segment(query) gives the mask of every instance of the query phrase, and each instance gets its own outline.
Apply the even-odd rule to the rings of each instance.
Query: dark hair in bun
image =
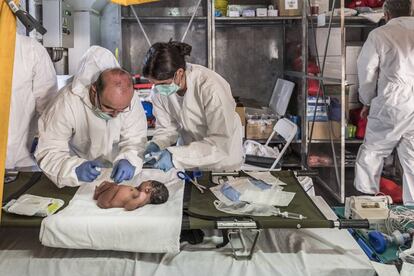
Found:
[[[172,78],[177,70],[181,68],[185,70],[186,66],[185,57],[190,55],[192,48],[193,47],[188,44],[171,40],[167,43],[163,43],[159,42],[152,45],[148,51],[144,59],[143,68],[143,76],[153,78],[157,80],[163,80]]]

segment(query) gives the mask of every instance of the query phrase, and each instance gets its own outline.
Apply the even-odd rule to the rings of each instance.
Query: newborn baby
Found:
[[[97,205],[101,208],[124,208],[129,211],[133,210],[148,204],[161,204],[167,201],[169,194],[168,190],[163,183],[153,180],[143,181],[138,187],[136,187],[125,185],[120,185],[113,182],[105,181],[95,188],[95,191],[93,199],[97,201]]]

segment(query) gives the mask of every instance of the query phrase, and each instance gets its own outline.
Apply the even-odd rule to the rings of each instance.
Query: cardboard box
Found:
[[[245,126],[246,122],[245,109],[245,107],[238,107],[240,106],[236,107],[236,110],[235,110],[238,115],[239,115],[242,125],[243,126]]]
[[[357,60],[360,52],[362,48],[362,45],[360,44],[356,45],[347,45],[346,48],[345,58],[346,64],[346,74],[356,74],[358,73],[357,68]]]
[[[332,139],[340,139],[341,131],[341,126],[340,122],[334,121],[329,121],[327,122],[316,122],[315,121],[312,135],[312,139],[323,140],[329,140],[329,123],[333,124],[332,125]],[[312,122],[308,122],[308,137],[310,134],[311,129],[312,125]]]
[[[275,120],[264,120],[266,121],[260,120],[247,120],[246,127],[246,139],[268,139],[271,134],[273,131],[273,127],[275,123]]]
[[[303,0],[276,0],[275,3],[279,12],[279,16],[301,16],[302,14],[302,8]]]

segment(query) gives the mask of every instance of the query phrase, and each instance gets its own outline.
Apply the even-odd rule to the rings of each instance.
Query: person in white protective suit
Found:
[[[384,13],[387,24],[371,31],[362,49],[357,62],[360,87],[359,88],[360,100],[364,105],[361,116],[366,117],[369,111],[365,139],[359,150],[356,162],[354,184],[357,190],[367,194],[375,194],[379,192],[379,182],[382,171],[384,158],[391,154],[396,146],[404,173],[403,178],[403,202],[407,205],[414,205],[414,17],[410,17],[410,0],[386,0],[384,4]]]
[[[191,53],[191,46],[185,43],[171,42],[165,43],[155,43],[148,51],[144,61],[143,74],[154,84],[151,98],[156,119],[156,128],[152,140],[146,147],[145,155],[159,152],[159,159],[153,167],[167,171],[173,167],[177,168],[190,169],[196,168],[204,170],[231,170],[240,169],[243,160],[242,147],[242,131],[240,118],[235,111],[236,105],[231,93],[230,85],[218,74],[202,66],[185,62],[185,57]]]
[[[90,182],[96,179],[100,173],[100,167],[113,167],[111,177],[117,183],[130,179],[142,170],[142,156],[147,140],[147,124],[145,114],[139,98],[134,93],[130,74],[119,67],[118,63],[113,55],[109,50],[93,45],[85,54],[81,60],[79,69],[72,83],[64,87],[48,110],[41,117],[39,121],[39,143],[35,155],[40,167],[44,172],[58,187],[69,186],[76,186],[84,182]]]
[[[12,87],[8,134],[6,163],[5,168],[11,170],[38,170],[36,162],[32,153],[32,147],[34,147],[34,139],[38,132],[37,125],[37,120],[51,100],[55,97],[58,91],[56,73],[51,60],[45,48],[33,38],[17,34],[16,35]]]

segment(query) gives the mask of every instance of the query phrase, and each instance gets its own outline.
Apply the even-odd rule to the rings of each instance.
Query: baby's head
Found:
[[[169,194],[168,190],[164,184],[160,182],[153,180],[148,180],[143,182],[137,187],[138,191],[143,192],[148,198],[146,202],[149,204],[160,204],[164,203],[168,200],[169,196]]]

